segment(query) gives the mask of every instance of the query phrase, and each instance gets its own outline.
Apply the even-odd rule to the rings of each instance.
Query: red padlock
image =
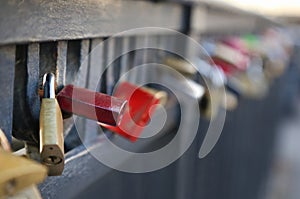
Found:
[[[114,97],[129,101],[128,102],[128,105],[124,112],[123,117],[119,124],[117,126],[113,126],[102,123],[100,125],[108,129],[125,137],[133,142],[137,140],[141,134],[143,130],[150,120],[151,116],[153,115],[158,104],[163,104],[167,97],[166,92],[162,91],[158,91],[150,88],[140,87],[127,82],[121,82],[117,87],[113,95]]]
[[[87,89],[75,87],[72,85],[67,85],[58,93],[57,98],[59,104],[62,111],[69,113],[71,113],[104,123],[111,125],[116,125],[120,122],[127,103],[127,101],[111,96],[102,93],[96,92],[91,91]]]
[[[225,73],[225,74],[230,75],[236,71],[244,71],[248,68],[250,59],[249,56],[245,43],[240,39],[238,38],[227,38],[227,39],[223,41],[218,43],[216,46],[215,52],[212,58],[215,64],[222,69]]]

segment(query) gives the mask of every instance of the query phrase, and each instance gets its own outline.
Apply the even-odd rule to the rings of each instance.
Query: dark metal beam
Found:
[[[91,38],[109,36],[129,29],[153,26],[180,30],[181,6],[173,3],[155,3],[143,1],[88,0],[52,1],[40,0],[42,1],[1,1],[0,24],[1,29],[0,36],[0,45],[11,43],[23,43],[39,41],[71,40],[76,39]]]

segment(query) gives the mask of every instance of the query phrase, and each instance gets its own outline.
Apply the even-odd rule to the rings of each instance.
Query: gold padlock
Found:
[[[47,169],[43,166],[31,160],[29,160],[23,157],[19,157],[12,154],[1,149],[0,150],[0,197],[5,196],[12,195],[21,190],[29,186],[42,182],[45,178],[47,174]]]
[[[64,158],[63,121],[61,110],[55,97],[55,77],[53,73],[49,73],[44,75],[43,82],[43,86],[44,92],[41,104],[40,119],[40,146],[41,162],[48,167],[48,175],[61,175],[63,171],[64,167]]]
[[[6,151],[11,151],[9,142],[8,141],[3,131],[0,129],[0,148],[4,149]]]
[[[33,186],[30,186],[18,192],[12,196],[9,196],[5,198],[7,199],[42,199],[41,195],[36,185],[31,185]]]
[[[163,61],[164,64],[171,67],[182,74],[186,76],[191,76],[196,74],[197,72],[196,68],[190,63],[187,61],[183,59],[174,57],[166,57]]]
[[[22,190],[30,186],[34,186],[35,184],[39,183],[44,180],[47,175],[47,168],[31,160],[29,160],[23,157],[19,157],[11,153],[9,148],[8,143],[4,134],[0,128],[0,137],[1,141],[0,148],[0,198],[5,197],[12,196]]]

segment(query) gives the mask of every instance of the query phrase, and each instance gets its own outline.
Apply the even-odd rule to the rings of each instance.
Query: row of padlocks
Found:
[[[27,149],[27,156],[43,164],[39,165],[32,161],[9,154],[10,147],[4,135],[1,136],[1,143],[3,148],[1,156],[3,164],[1,170],[2,175],[1,180],[1,196],[18,194],[24,188],[29,187],[23,194],[33,194],[29,197],[38,196],[37,189],[31,186],[42,181],[47,175],[61,175],[64,168],[64,144],[63,119],[70,118],[73,114],[97,121],[100,126],[133,142],[137,142],[149,122],[151,117],[155,117],[156,105],[166,106],[172,103],[172,93],[160,86],[149,82],[149,76],[146,83],[137,77],[145,73],[144,69],[125,76],[119,76],[121,80],[115,81],[116,85],[108,85],[112,82],[107,81],[107,87],[115,87],[113,92],[109,95],[71,85],[57,85],[54,74],[50,73],[43,75],[43,87],[38,91],[41,101],[39,135],[35,134],[25,139],[31,139],[31,151]],[[208,121],[218,116],[220,109],[231,111],[238,107],[240,96],[260,99],[267,95],[269,87],[274,79],[280,76],[285,70],[289,57],[290,46],[284,40],[282,34],[274,30],[269,30],[261,35],[247,35],[240,37],[227,37],[219,39],[208,38],[201,41],[205,50],[203,54],[193,57],[189,60],[177,55],[158,51],[151,52],[153,57],[158,57],[158,62],[177,72],[164,71],[161,67],[153,71],[147,70],[146,75],[151,74],[155,77],[161,75],[160,79],[169,81],[166,87],[171,90],[176,89],[180,92],[186,92],[198,101],[198,107],[201,113]],[[36,139],[39,146],[39,150],[33,150]],[[137,66],[128,66],[132,69]],[[183,76],[179,77],[177,73]]]
[[[227,185],[233,189],[240,182],[233,177],[235,170],[222,165],[231,164],[226,161],[229,151],[235,157],[240,157],[239,150],[248,153],[242,146],[255,145],[254,138],[268,140],[267,134],[260,135],[266,124],[254,122],[255,118],[270,117],[251,110],[256,106],[263,110],[272,106],[268,101],[273,97],[274,89],[288,65],[292,47],[288,37],[282,29],[266,29],[260,33],[236,34],[233,29],[231,34],[209,34],[215,28],[213,23],[207,24],[208,34],[200,38],[189,33],[190,29],[197,29],[192,18],[192,4],[130,1],[111,3],[88,2],[90,9],[85,9],[84,3],[78,1],[73,8],[77,14],[89,15],[90,10],[92,18],[80,20],[83,24],[79,24],[71,17],[60,17],[76,23],[73,27],[64,29],[54,16],[51,3],[29,3],[19,2],[16,16],[8,17],[7,23],[16,23],[15,19],[26,19],[26,26],[31,27],[36,23],[40,24],[44,18],[37,15],[38,20],[31,22],[25,15],[33,5],[49,15],[45,18],[57,26],[59,31],[49,31],[49,35],[37,34],[30,34],[17,26],[8,30],[4,19],[2,23],[5,34],[0,34],[0,80],[1,98],[7,98],[0,107],[0,165],[0,198],[71,198],[94,197],[98,191],[109,198],[142,198],[149,188],[149,198],[209,198],[214,194],[218,199],[223,191],[227,193]],[[139,9],[145,5],[155,13],[145,19],[153,18],[155,22],[162,21],[180,32],[162,27],[137,28],[132,18],[138,20],[138,16],[128,11],[136,5]],[[117,31],[116,24],[121,26],[120,31],[124,31],[124,25],[110,13],[103,14],[93,11],[92,6],[115,11],[116,16],[127,15],[130,30],[112,36],[109,31]],[[103,19],[104,23],[109,17],[115,24],[98,27],[105,33],[88,32],[84,29],[92,30]],[[164,15],[177,16],[178,22],[160,19],[156,20],[156,14],[162,11]],[[206,186],[212,180],[221,187],[220,194]],[[261,130],[251,134],[250,126],[261,125]],[[68,5],[66,12],[73,7],[66,2],[59,2],[58,6]],[[10,11],[16,2],[2,6]],[[223,198],[242,198],[230,193]],[[246,22],[252,23],[251,17],[244,13]],[[153,24],[144,20],[141,24],[149,26]],[[219,9],[220,15],[216,12],[216,19],[224,14]],[[254,100],[252,106],[246,103],[247,100]],[[222,135],[226,142],[217,142]],[[114,186],[109,183],[119,183],[123,186]],[[237,159],[233,167],[241,164]],[[207,17],[214,15],[209,12],[208,5]],[[243,128],[248,129],[236,135]],[[216,156],[209,157],[210,152]],[[30,19],[36,17],[29,14]]]

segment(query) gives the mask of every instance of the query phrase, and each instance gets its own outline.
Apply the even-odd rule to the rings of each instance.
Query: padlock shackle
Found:
[[[52,73],[46,73],[43,78],[43,88],[44,92],[43,94],[43,98],[55,98],[55,75]]]

